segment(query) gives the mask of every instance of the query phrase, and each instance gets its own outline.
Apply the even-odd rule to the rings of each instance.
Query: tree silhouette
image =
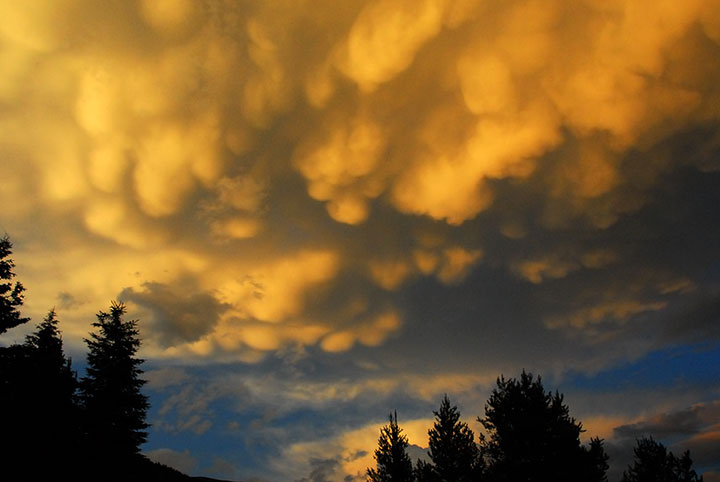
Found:
[[[638,439],[634,449],[635,459],[633,464],[623,473],[622,482],[702,482],[702,476],[698,477],[697,473],[692,468],[692,462],[688,450],[678,459],[660,443],[650,437]]]
[[[89,350],[87,357],[87,375],[82,379],[81,390],[88,449],[94,453],[96,460],[123,463],[138,454],[140,445],[146,441],[145,429],[149,426],[145,421],[146,413],[149,406],[147,399],[140,391],[145,382],[140,378],[142,371],[139,367],[144,360],[134,357],[140,345],[139,334],[136,320],[122,321],[127,308],[122,303],[112,302],[109,314],[101,310],[97,315],[97,321],[92,325],[98,330],[90,335],[90,339],[85,340]]]
[[[30,431],[27,422],[32,413],[28,406],[28,388],[30,387],[29,356],[27,348],[23,345],[14,344],[10,346],[0,348],[0,412],[3,418],[2,429],[0,436],[0,450],[3,476],[10,480],[23,480],[21,474],[26,470],[27,462],[27,449],[30,438]]]
[[[21,317],[17,308],[23,304],[23,298],[24,286],[18,281],[13,284],[13,279],[15,276],[13,269],[15,265],[10,255],[12,254],[12,245],[7,234],[0,239],[0,334],[4,333],[8,330],[14,327],[27,322],[30,319]]]
[[[73,404],[74,396],[77,386],[76,376],[71,367],[71,361],[64,354],[62,337],[58,325],[57,316],[55,310],[51,309],[46,317],[38,326],[35,332],[26,337],[25,346],[30,350],[34,373],[36,374],[38,384],[43,386],[45,390],[51,394],[57,403],[56,408],[60,405],[68,406]]]
[[[375,451],[374,456],[377,463],[377,469],[368,468],[367,471],[368,480],[374,482],[411,482],[413,479],[413,469],[411,460],[406,451],[408,444],[408,440],[406,436],[402,434],[402,429],[398,426],[397,419],[397,412],[389,416],[389,424],[385,426],[381,429],[381,434],[378,440],[378,447]]]
[[[532,375],[523,371],[520,380],[499,378],[485,408],[485,417],[479,420],[489,434],[489,439],[482,442],[482,451],[489,464],[488,471],[489,479],[496,482],[513,481],[536,481],[553,480],[559,482],[580,480],[598,482],[606,480],[607,460],[600,439],[594,439],[589,448],[583,447],[579,441],[582,425],[569,415],[569,409],[563,402],[563,395],[544,391],[540,376],[535,381]]]
[[[583,479],[592,482],[607,482],[607,471],[609,467],[608,461],[609,457],[605,451],[602,439],[595,437],[590,440],[589,448],[582,447],[583,451],[579,460],[579,470]]]
[[[3,402],[10,413],[4,425],[4,435],[13,442],[2,449],[9,463],[5,464],[5,473],[13,480],[43,480],[68,472],[70,457],[75,456],[79,439],[78,422],[75,402],[76,378],[69,361],[65,356],[55,311],[51,310],[33,333],[27,336],[24,344],[9,346],[5,354],[10,354],[8,370],[2,378],[5,382]]]
[[[71,367],[71,361],[64,355],[62,339],[55,310],[53,308],[38,326],[35,332],[27,336],[25,346],[29,354],[29,388],[26,395],[28,409],[31,413],[27,421],[30,428],[29,433],[32,438],[33,456],[41,459],[46,463],[34,465],[36,474],[47,478],[54,474],[71,472],[71,460],[76,457],[80,439],[80,433],[78,429],[78,414],[76,402],[77,378]]]
[[[456,482],[474,481],[480,477],[483,467],[478,448],[474,441],[474,434],[467,424],[460,421],[460,414],[456,406],[451,405],[449,398],[445,394],[438,411],[433,412],[436,420],[432,428],[428,431],[429,437],[429,454],[432,464],[419,461],[416,471],[416,477],[421,481]]]

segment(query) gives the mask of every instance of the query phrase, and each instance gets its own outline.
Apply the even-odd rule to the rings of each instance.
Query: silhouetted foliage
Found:
[[[42,386],[44,391],[51,397],[56,408],[61,406],[67,407],[73,405],[75,392],[77,388],[76,376],[71,367],[71,362],[64,354],[62,337],[58,325],[56,312],[53,308],[38,326],[35,332],[26,337],[25,346],[30,350],[32,362],[37,384]]]
[[[140,378],[142,371],[139,367],[144,360],[134,357],[140,345],[139,333],[136,320],[122,321],[127,308],[123,304],[112,302],[109,314],[102,311],[97,314],[97,321],[92,325],[98,330],[90,334],[90,339],[85,340],[89,350],[87,357],[87,374],[81,381],[81,392],[85,421],[85,428],[89,450],[95,451],[96,460],[105,461],[110,457],[114,463],[121,463],[125,459],[138,454],[140,445],[145,442],[147,424],[145,420],[148,404],[147,397],[140,392],[145,381]]]
[[[8,330],[14,327],[27,322],[30,319],[21,317],[17,308],[23,304],[23,296],[24,288],[22,284],[18,281],[13,284],[13,279],[15,276],[13,269],[15,265],[10,255],[12,254],[12,244],[7,235],[0,238],[0,334],[4,333]]]
[[[32,442],[34,456],[41,456],[48,464],[37,466],[49,475],[55,472],[68,472],[70,459],[76,457],[81,434],[78,428],[78,412],[76,402],[77,378],[71,367],[71,362],[64,354],[62,338],[54,308],[38,326],[35,332],[27,336],[25,344],[30,353],[31,388],[28,392],[29,404],[33,412],[30,425],[35,429],[30,431],[36,439]],[[37,437],[40,432],[44,436]]]
[[[432,482],[437,480],[437,476],[434,470],[433,464],[420,459],[418,459],[414,471],[414,477],[417,482]]]
[[[33,334],[28,335],[24,344],[9,346],[5,353],[11,354],[11,377],[3,376],[5,381],[10,380],[3,397],[12,416],[8,418],[4,428],[6,434],[10,434],[13,444],[2,451],[9,456],[5,471],[14,480],[42,480],[55,475],[68,472],[71,457],[76,457],[79,444],[79,436],[75,394],[77,382],[69,360],[65,356],[55,311],[51,310]]]
[[[697,473],[692,468],[692,461],[687,450],[679,459],[666,449],[664,445],[651,437],[638,439],[634,449],[635,459],[633,464],[623,474],[622,482],[702,482],[702,476],[698,477]]]
[[[603,440],[594,436],[590,441],[589,447],[583,447],[583,452],[580,458],[580,472],[583,479],[592,482],[607,482],[607,472],[609,468],[608,462],[609,458],[604,449]]]
[[[523,372],[519,380],[499,378],[485,408],[485,417],[478,419],[488,432],[489,438],[482,443],[482,452],[488,463],[488,479],[494,482],[540,481],[551,480],[558,482],[579,480],[597,482],[606,481],[607,459],[600,439],[594,439],[588,448],[581,446],[579,436],[582,431],[582,425],[569,415],[569,409],[563,402],[563,395],[544,391],[540,376],[534,381],[533,375]]]
[[[375,451],[374,456],[377,463],[377,469],[368,468],[367,471],[368,480],[375,482],[411,482],[413,479],[413,469],[411,460],[406,451],[408,444],[408,440],[406,436],[402,434],[402,429],[398,426],[397,419],[397,413],[389,415],[389,424],[385,426],[381,429],[381,434],[378,440],[378,447]]]
[[[429,437],[429,454],[432,464],[419,462],[416,471],[416,476],[420,481],[461,482],[477,480],[482,475],[483,466],[479,451],[474,439],[474,434],[467,424],[460,421],[460,414],[456,406],[451,405],[449,398],[445,395],[438,411],[433,412],[436,420],[432,428],[428,431]]]
[[[2,460],[2,478],[7,477],[7,480],[25,480],[17,475],[26,470],[29,433],[27,423],[32,414],[28,407],[28,388],[30,384],[29,373],[29,356],[27,347],[15,344],[7,347],[0,347],[0,412],[3,418],[2,429],[0,436],[0,460]]]
[[[93,326],[97,329],[86,342],[89,348],[87,374],[80,385],[68,359],[64,354],[62,338],[54,308],[23,343],[0,348],[0,413],[3,417],[0,438],[0,480],[19,481],[60,480],[91,481],[178,481],[194,479],[166,466],[151,461],[139,453],[139,446],[147,439],[145,418],[148,407],[147,398],[139,391],[145,382],[140,379],[142,360],[134,357],[141,343],[135,321],[122,321],[126,307],[113,301],[109,313],[100,312]],[[0,334],[29,320],[20,316],[18,309],[23,303],[24,286],[19,282],[13,282],[12,243],[5,235],[0,240]]]

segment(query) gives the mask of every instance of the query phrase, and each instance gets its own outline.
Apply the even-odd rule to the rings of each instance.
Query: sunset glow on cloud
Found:
[[[572,380],[604,376],[662,351],[698,344],[717,356],[720,283],[720,0],[579,0],[386,0],[245,2],[180,0],[0,2],[0,205],[0,230],[13,240],[17,275],[27,289],[24,313],[36,322],[56,306],[66,345],[77,361],[95,313],[116,298],[126,301],[142,332],[144,356],[152,369],[184,374],[175,385],[150,384],[156,419],[147,449],[169,459],[189,449],[198,474],[212,466],[225,478],[305,481],[318,457],[327,457],[325,481],[362,474],[388,412],[395,409],[414,440],[444,392],[457,397],[468,421],[482,414],[484,399],[497,375],[516,376],[522,368],[545,375],[578,398],[578,416],[611,440],[616,425],[657,422],[656,417],[702,403],[717,404],[719,385],[704,368],[652,386],[668,403],[650,403],[642,414],[622,404],[623,386],[605,387],[617,397],[602,407],[589,401],[592,389]],[[246,458],[225,455],[234,473],[196,443],[181,445],[185,432],[251,447]],[[351,414],[344,418],[338,407],[323,424],[306,413],[324,408],[305,404],[300,387],[310,384]],[[717,411],[707,410],[699,430],[685,439],[700,452],[716,437]],[[248,377],[230,389],[223,385],[233,368]],[[283,453],[289,464],[264,467],[263,458]],[[20,330],[3,335],[3,344],[23,339]],[[704,467],[720,473],[720,460],[707,458]],[[173,434],[166,447],[154,434]],[[680,384],[697,398],[677,395]],[[168,420],[187,417],[186,426]]]

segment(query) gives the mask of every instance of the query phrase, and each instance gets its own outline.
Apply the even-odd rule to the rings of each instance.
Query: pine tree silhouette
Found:
[[[10,255],[12,254],[12,244],[8,236],[6,235],[0,239],[0,334],[4,333],[8,330],[14,327],[27,322],[29,318],[21,317],[18,309],[23,303],[23,298],[24,286],[18,281],[13,284],[13,279],[15,276],[13,269],[15,265]]]
[[[87,357],[87,375],[81,380],[81,393],[88,449],[99,463],[120,468],[135,460],[141,444],[145,442],[149,425],[145,421],[146,413],[149,406],[147,397],[140,392],[145,381],[140,378],[142,371],[139,367],[144,360],[134,357],[141,344],[136,320],[122,321],[127,308],[122,303],[112,302],[109,313],[100,311],[93,326],[98,330],[90,334],[90,339],[85,340],[89,350]]]
[[[460,414],[456,406],[451,405],[449,398],[445,395],[438,411],[433,411],[436,420],[432,428],[428,431],[429,437],[429,454],[432,464],[419,461],[416,471],[416,477],[421,481],[456,482],[476,481],[481,475],[483,467],[478,448],[474,441],[474,434],[467,424],[460,421]]]
[[[406,451],[408,444],[408,440],[406,436],[402,434],[402,429],[398,426],[397,419],[397,412],[389,416],[389,424],[385,426],[381,429],[381,434],[378,440],[378,447],[374,454],[377,465],[376,469],[368,468],[367,471],[368,480],[374,482],[411,482],[413,479],[413,469],[411,460]]]
[[[635,458],[634,463],[623,474],[622,482],[702,482],[702,476],[698,477],[697,473],[692,468],[692,461],[687,450],[679,459],[668,451],[662,443],[655,441],[652,437],[637,439],[634,450]]]
[[[53,308],[38,326],[35,332],[27,336],[25,344],[29,354],[29,389],[27,393],[27,407],[31,413],[28,422],[32,439],[33,456],[45,462],[41,464],[33,464],[35,473],[45,479],[62,474],[72,474],[72,460],[77,457],[80,442],[79,417],[76,402],[77,378],[71,367],[71,361],[64,355],[62,339],[55,311]]]
[[[78,421],[75,400],[77,381],[69,360],[65,356],[55,311],[51,310],[33,333],[27,336],[24,344],[8,347],[5,353],[13,355],[5,359],[11,363],[5,366],[8,370],[3,377],[8,382],[3,393],[4,404],[10,413],[4,425],[5,438],[13,443],[3,448],[3,454],[7,456],[4,472],[10,480],[44,480],[69,473],[70,459],[77,456],[79,441]]]
[[[499,378],[485,408],[485,418],[479,418],[490,438],[482,442],[482,452],[488,463],[488,478],[494,482],[539,481],[552,480],[557,482],[574,481],[602,482],[606,480],[607,460],[600,439],[594,439],[589,448],[581,446],[579,435],[583,431],[581,423],[570,416],[568,407],[564,404],[562,394],[545,392],[540,376],[535,380],[532,375],[523,371],[519,380]]]

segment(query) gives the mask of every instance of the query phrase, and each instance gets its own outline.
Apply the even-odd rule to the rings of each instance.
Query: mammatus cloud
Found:
[[[133,2],[56,1],[48,4],[0,2],[0,168],[0,228],[12,237],[18,276],[28,289],[24,314],[38,320],[56,305],[67,348],[80,352],[96,312],[118,297],[126,301],[143,334],[143,357],[160,365],[168,360],[198,369],[221,362],[239,372],[195,383],[188,367],[150,369],[148,389],[159,397],[152,429],[172,437],[208,437],[214,433],[246,433],[269,446],[282,447],[293,468],[273,468],[287,479],[332,480],[358,476],[369,464],[385,414],[397,406],[408,406],[406,429],[418,451],[424,446],[431,411],[443,393],[460,394],[469,405],[468,420],[479,414],[495,377],[527,368],[560,376],[567,372],[596,373],[671,343],[718,340],[718,187],[720,168],[720,2],[716,0],[512,0],[491,3],[472,0],[235,1],[141,0]],[[716,446],[716,417],[707,396],[637,412],[637,407],[598,408],[594,393],[584,410],[589,431],[623,443],[641,430],[659,430],[706,461]],[[185,449],[161,444],[152,456],[174,465]],[[308,421],[302,414],[325,413],[339,405],[344,411]],[[217,460],[217,473],[234,474],[225,458]],[[229,405],[237,420],[223,419]]]
[[[374,0],[349,2],[247,4],[239,2],[143,1],[100,5],[84,0],[66,0],[41,7],[0,4],[0,65],[5,74],[0,81],[0,151],[5,173],[0,202],[14,208],[3,214],[3,227],[18,239],[18,266],[29,289],[27,309],[37,318],[59,299],[67,311],[65,331],[75,341],[85,335],[94,312],[122,293],[145,318],[148,356],[257,362],[273,354],[336,356],[398,342],[398,353],[412,353],[402,342],[434,330],[458,339],[478,338],[490,352],[519,332],[560,340],[579,332],[595,343],[628,336],[686,301],[690,295],[713,297],[702,264],[667,260],[672,244],[663,240],[668,218],[682,223],[686,203],[671,203],[676,178],[686,194],[703,185],[707,199],[718,170],[720,31],[717,1],[512,1],[495,4],[465,0]],[[475,292],[474,306],[491,307],[459,330],[461,314],[439,307],[434,320],[408,316],[417,297]],[[687,239],[715,239],[710,215],[686,226]],[[712,247],[675,243],[692,261],[715,252]],[[485,293],[500,285],[519,298],[493,305]],[[510,320],[493,314],[508,304],[529,306]],[[174,303],[187,286],[193,293]]]

